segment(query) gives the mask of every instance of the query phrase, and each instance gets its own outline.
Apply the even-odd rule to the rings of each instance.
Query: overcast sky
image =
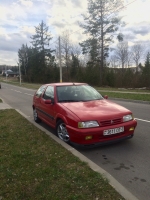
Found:
[[[60,34],[65,30],[69,30],[71,34],[70,36],[72,41],[80,43],[84,39],[85,35],[82,34],[83,30],[79,27],[78,23],[82,20],[81,14],[87,13],[87,0],[0,0],[0,65],[4,64],[9,65],[17,65],[18,57],[18,49],[21,48],[22,44],[26,44],[31,47],[31,41],[30,37],[35,34],[35,26],[38,26],[41,21],[43,20],[49,28],[49,30],[52,34],[53,38],[51,42],[55,46],[55,42]],[[125,10],[120,13],[123,17],[123,21],[126,21],[126,26],[118,30],[125,35],[125,40],[129,42],[129,46],[136,42],[141,42],[146,45],[144,47],[150,50],[150,0],[137,0],[133,2],[135,0],[124,0],[124,5],[127,5]]]

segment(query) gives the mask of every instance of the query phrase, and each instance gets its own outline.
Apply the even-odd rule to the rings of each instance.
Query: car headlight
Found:
[[[78,122],[78,128],[86,128],[97,127],[100,125],[96,122],[98,121],[88,121],[84,122]]]
[[[133,116],[131,115],[126,115],[124,116],[123,117],[123,122],[125,122],[133,120]]]

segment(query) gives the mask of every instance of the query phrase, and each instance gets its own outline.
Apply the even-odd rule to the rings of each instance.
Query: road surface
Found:
[[[140,200],[150,200],[150,104],[145,104],[130,102],[114,100],[113,101],[129,109],[134,113],[134,117],[137,119],[138,125],[135,132],[135,135],[132,139],[115,144],[86,150],[78,150],[83,154],[101,167],[109,173],[116,179],[135,196]],[[0,97],[8,104],[15,109],[18,109],[32,120],[33,120],[32,113],[32,100],[35,90],[28,89],[2,83],[2,89],[0,89]],[[47,129],[53,132],[50,128],[42,123],[41,126],[43,126]]]

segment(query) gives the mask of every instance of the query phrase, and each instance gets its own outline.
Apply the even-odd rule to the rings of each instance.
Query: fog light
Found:
[[[132,127],[128,130],[131,131],[135,130],[134,129],[134,127]]]
[[[92,136],[87,136],[86,135],[85,140],[89,140],[92,139]]]

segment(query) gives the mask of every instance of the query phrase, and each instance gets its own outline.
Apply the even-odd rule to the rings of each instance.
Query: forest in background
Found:
[[[96,86],[125,87],[145,87],[150,88],[150,49],[145,49],[144,45],[140,42],[137,42],[130,47],[128,44],[129,41],[124,40],[124,34],[119,32],[119,27],[125,26],[125,24],[118,15],[123,6],[123,1],[119,0],[88,0],[88,11],[87,16],[84,16],[84,23],[78,25],[84,30],[84,34],[88,35],[87,39],[76,44],[73,43],[70,38],[70,34],[69,30],[64,31],[60,37],[60,44],[58,39],[52,43],[52,35],[47,25],[42,21],[35,28],[35,34],[31,36],[31,47],[23,43],[18,52],[18,66],[12,67],[12,70],[16,71],[20,68],[23,81],[33,83],[41,83],[60,82],[60,64],[62,69],[62,82],[86,82],[91,85]],[[115,48],[111,49],[111,45],[116,38],[118,41]],[[9,67],[1,66],[1,71]],[[143,64],[140,63],[144,60]],[[53,47],[55,42],[55,48]]]

